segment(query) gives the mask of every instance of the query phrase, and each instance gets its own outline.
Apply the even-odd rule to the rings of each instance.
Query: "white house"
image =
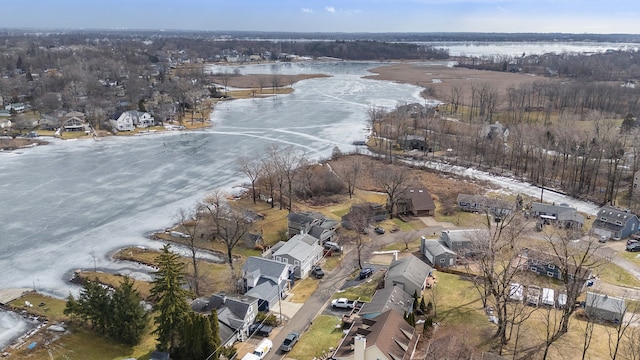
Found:
[[[297,234],[286,242],[280,242],[273,247],[272,259],[286,264],[292,264],[295,268],[294,272],[296,278],[306,278],[314,265],[318,263],[323,258],[323,247],[318,244],[318,239],[308,234]]]
[[[155,125],[155,120],[151,114],[146,112],[136,111],[125,111],[127,112],[118,113],[114,114],[110,119],[112,126],[119,131],[133,131],[135,127],[144,128]]]

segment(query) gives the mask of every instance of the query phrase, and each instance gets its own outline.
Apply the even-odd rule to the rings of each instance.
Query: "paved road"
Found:
[[[304,304],[296,314],[289,320],[272,340],[274,349],[264,360],[274,360],[284,358],[284,354],[277,350],[280,345],[288,333],[293,332],[297,332],[302,335],[312,322],[314,318],[322,312],[335,292],[343,288],[347,281],[353,281],[352,274],[357,270],[357,251],[348,246],[345,246],[344,257],[340,266],[329,272],[325,271],[326,275],[323,279],[319,280],[319,285],[315,292]],[[387,233],[380,235],[374,233],[370,235],[372,239],[372,250],[377,250],[389,244],[401,241],[402,232],[391,233]],[[415,233],[417,236],[430,233],[428,228]]]

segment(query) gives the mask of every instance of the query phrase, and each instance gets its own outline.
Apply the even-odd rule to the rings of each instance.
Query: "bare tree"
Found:
[[[260,177],[262,173],[263,168],[261,160],[254,157],[242,157],[238,160],[239,164],[240,171],[249,178],[251,184],[253,203],[256,204],[256,182]]]
[[[581,293],[582,293],[585,281],[592,277],[592,274],[596,271],[608,260],[608,256],[606,252],[602,251],[602,243],[598,242],[592,235],[584,236],[579,230],[554,227],[546,235],[550,251],[553,256],[553,261],[561,276],[567,296],[567,305],[562,310],[562,317],[553,336],[553,341],[557,340],[559,337],[568,332],[570,319],[575,310],[574,304]],[[577,242],[574,240],[581,239]]]
[[[197,242],[197,236],[200,230],[199,228],[201,223],[198,215],[198,211],[202,205],[198,204],[191,210],[180,208],[177,213],[177,219],[180,225],[180,228],[186,236],[185,237],[185,241],[191,255],[191,260],[193,268],[193,281],[189,282],[191,290],[198,296],[200,296],[199,284],[200,280],[198,268],[197,253],[199,248]]]
[[[214,225],[213,235],[223,243],[226,247],[228,263],[232,274],[235,274],[233,263],[233,256],[232,252],[235,247],[244,237],[250,229],[251,223],[249,219],[245,216],[241,210],[233,208],[225,201],[225,197],[223,193],[218,191],[214,191],[206,198],[203,206],[208,212]]]
[[[360,174],[361,168],[361,157],[355,156],[349,156],[347,157],[343,157],[338,161],[333,163],[332,166],[333,169],[336,173],[347,186],[350,200],[351,199],[356,189]]]
[[[515,276],[525,262],[521,255],[524,235],[530,231],[528,225],[520,213],[515,212],[499,217],[499,221],[495,222],[489,206],[485,210],[484,219],[486,230],[479,231],[476,240],[475,251],[479,254],[477,263],[481,277],[480,281],[474,282],[479,292],[487,297],[487,303],[493,306],[498,322],[497,330],[494,336],[499,340],[501,349],[508,342],[507,331],[507,325],[509,321],[510,308],[509,306],[511,286]]]
[[[388,197],[387,204],[391,219],[393,218],[398,201],[404,196],[410,185],[410,170],[407,168],[399,166],[386,166],[378,164],[378,165],[374,167],[372,177],[376,183]]]
[[[352,215],[349,219],[349,221],[354,230],[352,234],[342,235],[346,242],[352,244],[355,248],[357,256],[357,264],[359,269],[363,269],[363,260],[367,255],[370,250],[369,243],[364,233],[366,228],[369,226],[369,221],[364,213],[358,213]]]

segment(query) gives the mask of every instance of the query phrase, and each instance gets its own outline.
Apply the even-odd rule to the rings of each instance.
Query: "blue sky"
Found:
[[[85,29],[108,28],[206,30],[225,31],[235,30],[252,31],[341,32],[553,32],[578,33],[640,33],[640,1],[634,0],[336,0],[332,1],[316,0],[85,0],[0,0],[3,17],[0,28],[52,28]]]

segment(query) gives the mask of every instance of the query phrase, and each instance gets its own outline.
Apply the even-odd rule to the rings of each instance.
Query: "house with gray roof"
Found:
[[[416,292],[420,296],[426,287],[427,279],[432,273],[433,269],[427,264],[413,255],[411,255],[399,260],[397,260],[392,262],[386,274],[384,285],[385,287],[397,287],[412,295]]]
[[[231,329],[237,336],[237,341],[243,341],[247,339],[249,335],[249,326],[254,323],[258,310],[258,299],[251,296],[245,295],[229,294],[221,292],[208,297],[198,298],[192,302],[191,306],[194,311],[201,313],[211,313],[212,309],[216,309],[219,322]],[[224,340],[222,334],[220,338]]]
[[[565,204],[555,205],[557,204],[549,204],[534,202],[531,206],[530,214],[535,217],[540,219],[541,222],[546,223],[556,223],[567,228],[581,228],[584,224],[585,220],[583,216],[578,213],[577,209]]]
[[[614,239],[616,238],[621,239],[628,237],[632,234],[636,233],[639,229],[640,221],[636,215],[630,212],[622,210],[609,206],[604,206],[599,210],[596,218],[592,226],[592,232],[599,236],[603,236]]]
[[[437,267],[446,267],[455,265],[457,256],[456,253],[445,246],[440,241],[436,240],[428,240],[423,236],[421,239],[421,247],[420,245],[421,252],[427,259],[432,266]]]
[[[288,216],[288,236],[291,237],[298,234],[309,234],[319,240],[321,244],[327,241],[332,241],[333,238],[338,225],[337,221],[331,219],[327,219],[323,214],[312,212],[291,212]]]
[[[499,198],[491,198],[486,196],[478,195],[464,194],[460,193],[457,197],[457,205],[460,210],[468,212],[474,212],[483,213],[487,211],[495,216],[504,216],[514,212],[514,204]]]
[[[402,315],[413,311],[413,302],[414,300],[412,294],[409,294],[397,286],[393,286],[377,290],[373,296],[370,302],[364,304],[359,312],[360,316],[368,319],[373,318],[389,310],[393,310]]]
[[[281,242],[272,248],[273,251],[271,256],[273,260],[294,266],[294,273],[296,278],[306,278],[314,265],[315,265],[323,258],[323,247],[319,245],[319,240],[308,234],[297,234],[286,242]]]
[[[623,320],[626,310],[625,299],[587,291],[585,305],[585,312],[587,316],[597,319],[615,323],[619,323]]]
[[[388,217],[388,212],[384,204],[370,202],[361,203],[352,205],[349,213],[342,216],[341,221],[343,227],[350,230],[354,229],[354,225],[351,223],[362,223],[367,224],[375,223],[386,220]]]
[[[486,230],[478,229],[451,229],[449,230],[443,230],[440,237],[440,241],[446,245],[451,250],[460,255],[465,255],[476,252],[479,248],[478,243],[487,238],[489,234]]]
[[[260,311],[267,311],[293,286],[295,278],[295,273],[293,265],[273,260],[255,256],[248,257],[242,269],[242,277],[243,287],[245,294],[257,298],[259,301],[258,306]]]

